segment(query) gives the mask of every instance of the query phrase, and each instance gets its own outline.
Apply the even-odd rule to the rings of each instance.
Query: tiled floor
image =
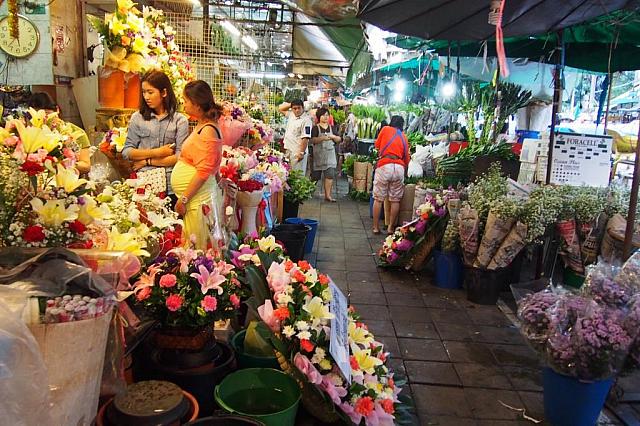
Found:
[[[501,425],[532,424],[521,417],[522,408],[529,417],[543,420],[540,368],[535,353],[527,346],[517,330],[498,307],[476,305],[467,301],[464,291],[442,290],[431,285],[429,271],[418,274],[377,268],[374,256],[384,237],[372,235],[368,204],[353,202],[346,197],[346,182],[340,181],[339,203],[325,203],[319,195],[301,206],[300,217],[319,219],[320,223],[313,253],[308,257],[323,273],[328,273],[349,297],[369,327],[393,355],[391,364],[399,373],[406,374],[410,385],[404,390],[412,395],[416,410],[416,425]]]

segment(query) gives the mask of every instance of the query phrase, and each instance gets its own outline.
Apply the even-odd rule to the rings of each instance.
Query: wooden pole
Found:
[[[635,227],[636,211],[638,200],[638,192],[640,184],[640,143],[636,142],[634,166],[634,171],[631,189],[629,208],[627,219],[623,249],[623,259],[626,260],[631,255],[633,238]],[[639,124],[638,137],[640,140],[640,126]]]
[[[546,183],[549,184],[551,179],[551,175],[553,155],[553,147],[555,139],[555,129],[557,116],[561,110],[562,90],[561,67],[563,42],[562,44],[563,33],[560,29],[557,38],[557,49],[558,53],[554,76],[554,91],[552,111],[552,117],[550,129],[547,162],[547,166]]]

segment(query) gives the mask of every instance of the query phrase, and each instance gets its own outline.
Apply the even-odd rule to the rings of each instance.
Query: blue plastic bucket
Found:
[[[523,143],[523,142],[525,138],[534,139],[540,139],[540,132],[538,131],[524,130],[516,130],[517,139],[519,143]]]
[[[582,382],[575,378],[559,374],[547,367],[543,369],[544,401],[545,420],[555,426],[588,426],[595,425],[613,382],[613,378],[605,380],[590,382]]]
[[[314,244],[316,232],[319,224],[318,220],[298,218],[289,218],[285,219],[285,223],[290,224],[302,224],[307,225],[312,229],[308,232],[305,243],[304,253],[307,254],[312,252]]]
[[[435,270],[435,285],[440,288],[451,289],[458,289],[462,288],[463,282],[463,265],[461,256],[455,253],[445,253],[438,250],[434,250]]]

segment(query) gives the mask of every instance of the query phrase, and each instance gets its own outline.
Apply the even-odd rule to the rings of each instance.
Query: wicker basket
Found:
[[[287,358],[281,353],[274,350],[276,357],[281,368],[284,372],[295,378],[302,391],[302,402],[305,410],[315,418],[324,423],[335,423],[339,421],[340,417],[336,411],[333,403],[329,404],[326,400],[319,396],[317,391],[313,389],[313,385],[307,382],[299,380],[293,366],[292,366]]]
[[[437,226],[429,232],[425,237],[421,244],[416,248],[414,253],[411,258],[407,263],[406,268],[416,272],[421,270],[425,267],[430,254],[437,244],[442,238],[444,234],[444,228],[441,226]]]

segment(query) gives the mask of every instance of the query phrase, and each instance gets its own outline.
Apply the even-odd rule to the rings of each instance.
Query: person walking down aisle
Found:
[[[279,106],[279,110],[287,116],[287,124],[284,139],[284,147],[290,162],[292,170],[299,170],[306,174],[308,154],[308,144],[311,136],[312,120],[304,110],[304,104],[302,100],[295,100],[290,103],[284,103]]]
[[[186,244],[194,243],[196,249],[207,249],[211,232],[206,215],[203,210],[203,205],[208,206],[217,213],[212,216],[218,219],[223,218],[221,189],[217,181],[222,155],[222,136],[216,124],[223,112],[222,107],[215,103],[210,86],[201,79],[187,83],[184,90],[184,112],[198,121],[194,130],[185,141],[179,158],[171,176],[171,187],[178,197],[175,210],[184,219],[183,236]],[[229,179],[220,179],[220,184],[225,190],[232,191],[235,187]],[[223,223],[213,223],[212,225],[222,229]]]
[[[133,170],[143,172],[159,168],[164,168],[166,175],[166,191],[175,205],[177,199],[169,186],[172,170],[180,153],[183,143],[189,132],[189,126],[187,118],[182,114],[176,112],[178,104],[169,79],[162,71],[150,71],[141,78],[141,97],[139,110],[132,115],[128,129],[127,138],[122,153],[124,158],[133,162]]]
[[[379,151],[375,172],[373,191],[374,202],[373,209],[373,234],[380,234],[379,223],[380,215],[384,200],[388,196],[391,204],[390,209],[390,218],[387,230],[388,235],[393,233],[399,212],[400,204],[404,191],[404,179],[407,173],[410,155],[407,139],[403,131],[404,119],[400,116],[393,116],[389,125],[382,128],[375,142],[375,148]]]
[[[336,176],[336,168],[337,164],[335,144],[341,142],[341,137],[337,135],[337,129],[329,124],[329,111],[323,107],[316,110],[316,116],[318,120],[318,124],[313,127],[311,134],[311,141],[313,148],[313,165],[311,177],[315,183],[323,176],[324,196],[326,201],[335,202],[336,200],[331,196],[332,192],[333,182]]]

